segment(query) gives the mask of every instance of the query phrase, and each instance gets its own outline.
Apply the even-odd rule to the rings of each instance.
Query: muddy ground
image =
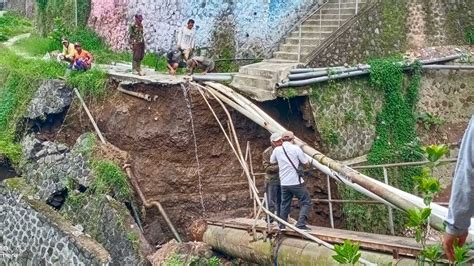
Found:
[[[135,85],[134,90],[158,96],[157,102],[149,102],[117,92],[113,92],[102,102],[88,102],[91,111],[106,139],[122,150],[130,153],[132,168],[147,199],[160,201],[177,227],[179,232],[184,236],[186,228],[197,218],[206,218],[247,217],[252,214],[253,207],[246,178],[241,175],[242,169],[208,107],[197,90],[188,90],[188,97],[194,123],[194,136],[188,105],[182,89],[178,86],[165,86]],[[282,100],[261,104],[262,108],[309,143],[318,146],[319,141],[310,125],[315,125],[307,119],[309,106],[303,98],[296,98],[290,101]],[[229,108],[243,151],[248,141],[251,148],[254,172],[263,173],[261,165],[263,150],[269,146],[270,133],[237,112]],[[93,130],[85,114],[76,103],[69,110],[60,132],[55,134],[55,139],[72,144],[81,133]],[[172,236],[157,210],[147,208],[145,222],[152,244],[159,244]],[[313,198],[327,198],[326,177],[315,173],[315,177],[309,178],[307,184]],[[311,224],[329,226],[328,204],[316,204],[313,209]],[[227,118],[221,107],[215,101],[210,102],[223,124],[227,126]],[[336,226],[342,226],[341,209],[335,206]],[[263,197],[264,179],[260,174],[256,183]],[[337,189],[333,183],[332,196],[337,198]],[[292,217],[297,217],[298,210],[296,204]],[[195,139],[200,168],[198,167],[195,149]],[[165,236],[161,235],[161,229]]]

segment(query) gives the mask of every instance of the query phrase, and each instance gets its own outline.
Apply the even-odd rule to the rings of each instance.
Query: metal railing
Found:
[[[302,27],[305,22],[319,12],[319,39],[321,42],[322,38],[322,33],[323,7],[325,7],[329,2],[329,0],[325,0],[327,1],[319,1],[323,3],[318,4],[317,8],[310,12],[305,16],[296,24],[295,25],[290,32],[293,32],[296,28],[297,26],[298,30],[298,43],[297,62],[301,62],[302,31]],[[338,27],[342,26],[341,25],[341,0],[338,0]],[[359,1],[361,0],[355,0],[355,11],[354,15],[358,15],[357,14],[359,10]]]

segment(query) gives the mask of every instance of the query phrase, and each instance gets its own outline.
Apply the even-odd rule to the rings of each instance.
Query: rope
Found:
[[[293,225],[283,220],[279,217],[271,212],[263,206],[258,194],[256,187],[250,175],[250,173],[241,150],[238,139],[231,116],[227,109],[223,103],[216,95],[214,89],[209,87],[205,87],[196,83],[192,82],[191,84],[195,86],[198,90],[213,114],[216,120],[229,143],[234,153],[244,169],[246,176],[255,198],[258,204],[266,214],[272,217],[279,222],[290,228],[296,232],[320,245],[325,247],[331,250],[334,250],[334,246],[304,231],[297,228]],[[213,97],[221,106],[229,119],[231,130],[237,149],[234,146],[227,134],[223,126],[211,105],[209,103],[201,89],[206,91],[213,96]],[[360,261],[362,264],[369,265],[376,265],[366,260],[361,258]],[[260,118],[265,121],[261,116]]]

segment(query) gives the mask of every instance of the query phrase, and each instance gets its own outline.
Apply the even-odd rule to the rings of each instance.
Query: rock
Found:
[[[39,119],[43,120],[47,115],[52,114],[57,114],[63,112],[65,108],[71,104],[73,97],[73,92],[70,88],[66,87],[64,81],[52,80],[48,80],[43,82],[33,98],[30,103],[26,112],[25,117],[31,119]]]
[[[179,243],[175,240],[171,240],[171,241],[162,246],[162,248],[157,251],[152,255],[148,256],[149,261],[154,265],[164,265],[168,258],[172,256],[178,256],[184,265],[194,265],[193,263],[199,262],[198,265],[203,262],[202,266],[208,264],[208,259],[212,257],[213,253],[210,245],[202,242],[193,242]]]

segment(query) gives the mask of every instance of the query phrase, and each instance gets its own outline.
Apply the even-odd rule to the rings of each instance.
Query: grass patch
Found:
[[[28,38],[23,39],[18,41],[14,46],[20,50],[29,54],[33,56],[42,56],[51,51],[55,50],[59,50],[60,48],[59,44],[56,44],[52,39],[48,38],[44,38],[36,35],[33,35]]]
[[[78,88],[82,96],[87,97],[91,97],[95,99],[99,99],[106,94],[107,75],[104,71],[97,69],[92,69],[85,72],[71,72],[67,79],[67,83],[70,87],[74,88]]]
[[[0,18],[0,41],[5,41],[14,36],[24,33],[30,32],[32,29],[32,23],[23,17],[12,12],[7,12],[2,16]]]
[[[122,201],[126,200],[130,200],[132,193],[126,174],[114,163],[110,161],[100,160],[93,162],[93,170],[95,177],[91,187],[95,192],[95,194],[111,194],[117,199]]]
[[[0,49],[0,67],[2,71],[0,78],[0,128],[3,128],[0,132],[0,153],[5,155],[17,164],[20,158],[21,152],[20,147],[16,140],[17,125],[21,120],[24,113],[34,93],[43,79],[48,79],[60,76],[64,71],[62,66],[54,62],[47,62],[40,60],[31,61],[20,57],[7,49]]]

